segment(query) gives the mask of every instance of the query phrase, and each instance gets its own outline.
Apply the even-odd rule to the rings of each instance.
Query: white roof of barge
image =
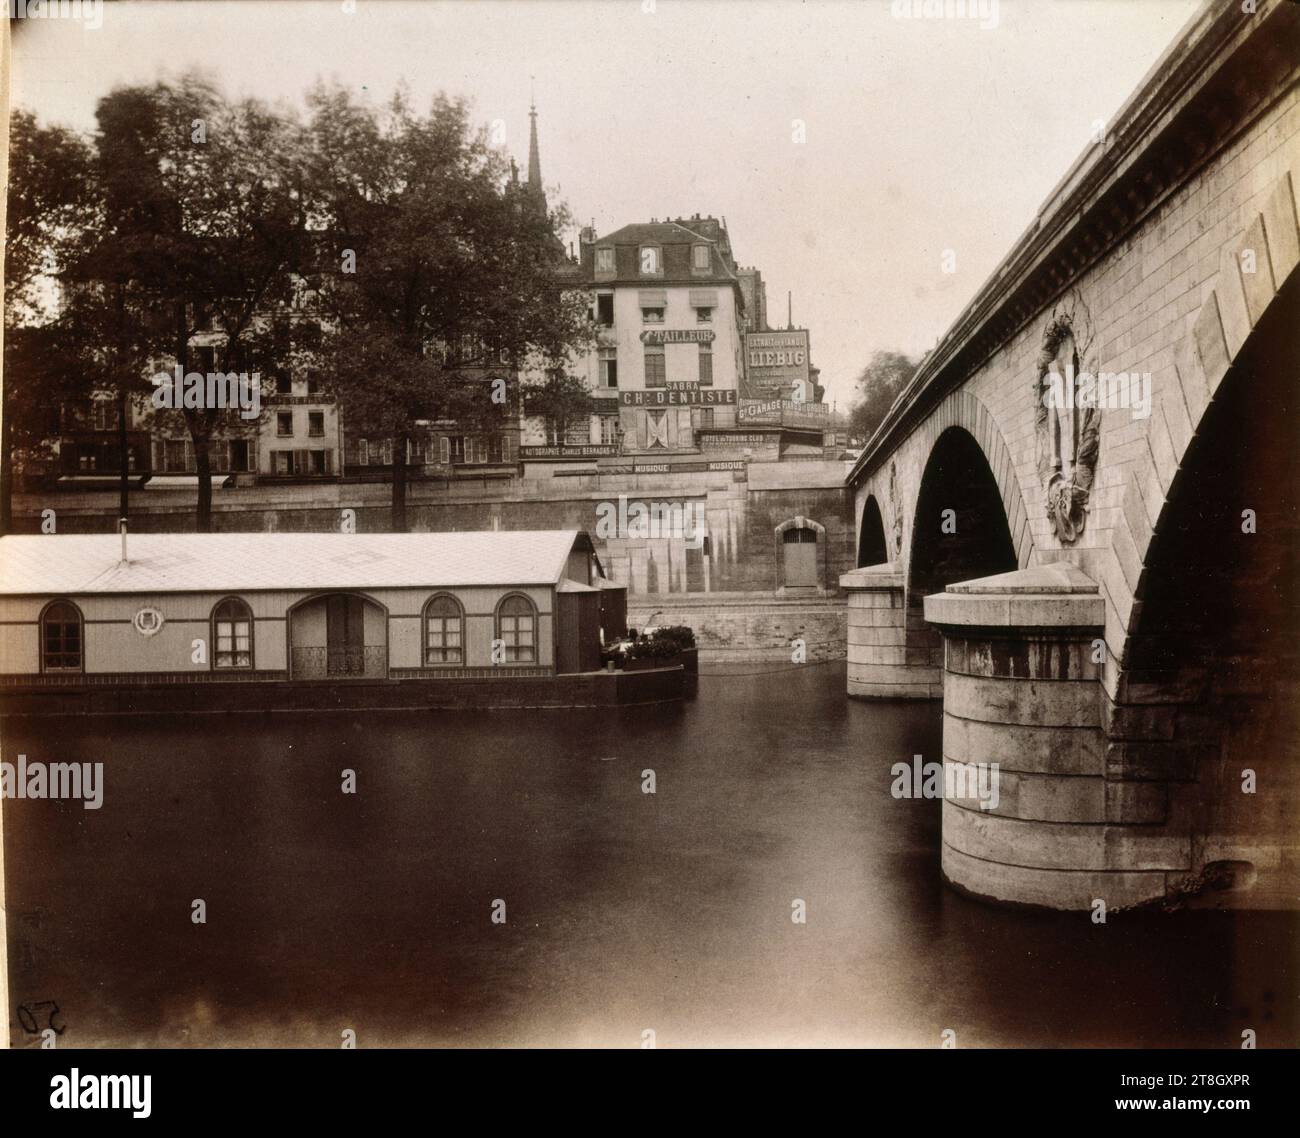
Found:
[[[383,534],[294,533],[128,534],[128,563],[121,564],[121,535],[11,535],[0,538],[0,595],[70,595],[105,593],[238,592],[275,590],[554,585],[562,579],[568,558],[582,530]]]

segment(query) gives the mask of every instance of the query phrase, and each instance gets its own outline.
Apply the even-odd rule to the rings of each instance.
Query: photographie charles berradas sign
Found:
[[[1252,1055],[1300,1045],[1300,803],[1296,401],[1300,362],[1300,6],[1282,1],[786,2],[135,2],[10,2],[6,33],[5,259],[0,458],[0,813],[4,839],[1,976],[8,1049],[44,1053],[41,1110],[168,1118],[166,1074],[129,1056],[250,1049],[869,1047],[899,1052],[901,1078],[932,1049],[1017,1049],[1013,1088],[1061,1086],[1050,1051],[1135,1057],[1112,1076],[1075,1071],[1080,1113],[1247,1110],[1262,1089]]]

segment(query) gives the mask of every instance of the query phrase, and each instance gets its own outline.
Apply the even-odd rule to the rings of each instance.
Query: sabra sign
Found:
[[[734,405],[737,401],[737,392],[733,389],[700,389],[697,384],[693,389],[680,390],[658,389],[620,392],[620,403],[624,406],[648,407],[688,406],[693,405]]]
[[[710,329],[658,329],[644,331],[639,335],[642,342],[649,345],[660,345],[668,343],[713,343],[716,334]]]

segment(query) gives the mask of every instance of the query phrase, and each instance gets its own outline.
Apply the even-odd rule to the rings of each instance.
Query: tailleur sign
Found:
[[[643,331],[640,335],[641,342],[648,345],[661,345],[669,343],[712,343],[716,337],[713,329],[657,329]]]

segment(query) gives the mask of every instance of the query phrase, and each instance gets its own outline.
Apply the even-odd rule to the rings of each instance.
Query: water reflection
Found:
[[[360,1044],[638,1045],[649,1028],[660,1044],[937,1045],[945,1028],[963,1045],[1239,1046],[1241,1029],[1255,1028],[1261,1046],[1297,1044],[1294,914],[1115,915],[1105,927],[1078,916],[985,907],[941,886],[937,804],[889,797],[889,765],[917,753],[938,756],[938,705],[861,704],[844,699],[842,664],[773,675],[705,676],[691,705],[615,712],[374,713],[9,723],[4,756],[106,762],[105,807],[26,801],[5,803],[13,1004],[57,999],[68,1028],[60,1045],[272,1044],[337,1046],[343,1029],[356,1029]],[[207,902],[207,925],[190,922],[193,899]],[[340,793],[344,769],[355,770],[359,794]],[[34,1045],[10,1010],[14,1045]],[[807,925],[790,921],[794,899],[807,903]],[[506,901],[507,923],[491,923],[493,900]],[[645,770],[654,770],[656,794],[641,793]]]

